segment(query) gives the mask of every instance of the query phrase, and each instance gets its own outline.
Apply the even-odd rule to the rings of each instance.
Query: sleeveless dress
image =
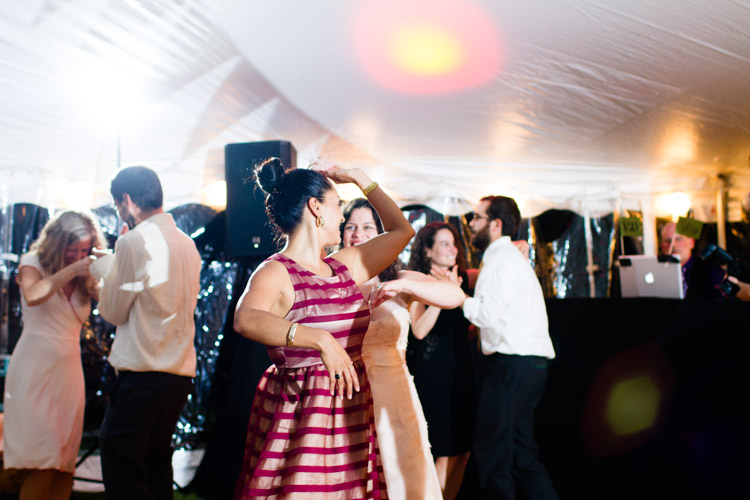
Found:
[[[29,469],[53,469],[73,473],[82,436],[85,401],[85,388],[80,347],[81,326],[90,313],[90,300],[76,289],[69,299],[61,293],[56,293],[43,303],[30,308],[22,295],[23,330],[12,354],[5,383],[4,404],[4,468]],[[33,267],[46,277],[36,254],[30,252],[21,258],[19,268],[26,266]]]
[[[421,402],[428,425],[428,431],[433,457],[454,456],[471,450],[473,441],[476,406],[476,395],[470,351],[470,342],[467,337],[470,323],[465,319],[461,308],[441,311],[434,326],[427,336],[420,341],[412,335],[408,337],[407,364],[414,377],[415,386]],[[467,277],[463,276],[462,288],[466,291]]]
[[[266,260],[276,260],[285,266],[294,285],[294,304],[285,319],[330,332],[346,350],[353,362],[359,379],[360,391],[354,392],[351,400],[330,395],[330,378],[317,350],[289,347],[267,347],[273,364],[266,370],[257,387],[249,421],[244,461],[235,492],[235,499],[265,498],[278,499],[388,499],[377,442],[371,392],[361,354],[362,342],[369,324],[369,309],[359,289],[345,266],[331,257],[324,260],[335,273],[331,278],[315,275],[285,256],[277,253]]]
[[[407,304],[399,296],[381,304],[372,311],[370,323],[362,348],[362,355],[372,390],[378,439],[390,500],[442,500],[442,494],[428,439],[427,425],[412,377],[407,368],[405,356],[410,320]],[[373,285],[380,281],[373,279],[362,285],[362,292],[368,296]]]

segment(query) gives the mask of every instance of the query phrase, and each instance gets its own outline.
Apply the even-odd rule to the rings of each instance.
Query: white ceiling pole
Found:
[[[725,175],[720,174],[718,177],[719,181],[719,186],[716,192],[717,233],[717,245],[726,250],[726,213],[727,191],[727,187],[728,183]]]
[[[658,243],[656,236],[655,217],[651,195],[647,195],[641,199],[643,219],[643,250],[645,255],[656,255],[656,251]]]
[[[584,215],[584,231],[586,244],[587,262],[586,270],[588,275],[589,287],[590,292],[589,295],[592,299],[596,297],[595,275],[595,271],[598,270],[599,266],[595,265],[593,261],[591,226],[591,219],[588,212]]]

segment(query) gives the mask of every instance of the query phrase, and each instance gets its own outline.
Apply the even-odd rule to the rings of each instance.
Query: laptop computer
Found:
[[[621,293],[622,297],[650,297],[680,299],[684,298],[681,265],[677,257],[668,257],[666,261],[661,261],[657,256],[633,255],[618,256]]]

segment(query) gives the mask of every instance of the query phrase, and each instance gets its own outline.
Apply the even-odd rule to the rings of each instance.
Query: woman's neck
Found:
[[[309,231],[302,229],[289,236],[286,244],[280,252],[285,255],[315,274],[326,276],[331,274],[331,268],[323,260],[324,253],[326,245],[321,244],[318,237],[317,231]]]

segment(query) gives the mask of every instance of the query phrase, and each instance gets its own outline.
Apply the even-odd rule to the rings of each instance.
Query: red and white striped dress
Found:
[[[235,499],[265,498],[306,499],[387,499],[387,494],[376,436],[372,396],[364,365],[361,360],[361,346],[369,324],[369,308],[349,271],[343,264],[332,258],[324,259],[335,273],[331,278],[314,275],[287,257],[276,253],[267,260],[278,260],[286,267],[294,286],[295,302],[285,319],[330,332],[346,350],[353,361],[359,378],[360,392],[355,392],[351,400],[330,395],[330,379],[317,350],[303,348],[269,347],[268,352],[273,363],[263,375],[256,390],[248,428],[243,466],[235,492]]]

